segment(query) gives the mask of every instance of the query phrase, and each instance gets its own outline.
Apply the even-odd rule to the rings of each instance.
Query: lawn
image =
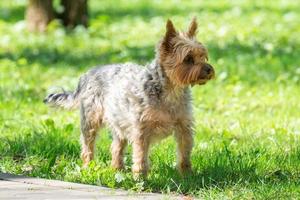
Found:
[[[186,194],[206,199],[297,199],[300,195],[300,25],[300,2],[295,0],[277,1],[225,1],[166,1],[126,0],[104,1],[90,0],[90,26],[88,30],[78,26],[74,31],[66,31],[57,21],[51,22],[47,34],[27,33],[23,19],[26,1],[22,0],[0,1],[0,171],[39,177],[128,189],[135,191],[145,191]],[[209,60],[216,70],[216,79],[203,86],[193,87],[195,126],[195,145],[192,156],[193,174],[182,178],[175,169],[176,153],[173,137],[167,139],[152,148],[150,157],[152,169],[147,179],[135,181],[131,173],[131,150],[130,146],[125,156],[126,170],[121,173],[110,168],[110,157],[109,149],[111,141],[109,130],[102,130],[98,139],[96,158],[86,170],[81,168],[79,136],[79,113],[50,109],[41,102],[49,91],[60,90],[60,85],[70,91],[76,87],[79,75],[95,65],[130,61],[142,64],[150,62],[154,55],[154,46],[164,33],[165,22],[167,18],[171,18],[179,29],[185,29],[193,16],[197,16],[199,23],[198,39],[206,45],[209,51]]]

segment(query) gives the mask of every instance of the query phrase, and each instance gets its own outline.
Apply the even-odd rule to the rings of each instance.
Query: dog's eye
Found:
[[[193,65],[194,64],[194,60],[192,56],[190,55],[188,55],[184,60],[185,63],[189,65]]]

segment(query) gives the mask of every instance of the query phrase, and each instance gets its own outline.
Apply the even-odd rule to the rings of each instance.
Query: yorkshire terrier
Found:
[[[132,144],[133,150],[133,163],[132,170],[135,175],[146,175],[149,167],[148,157],[150,144],[173,134],[177,142],[178,156],[178,168],[182,173],[191,170],[190,157],[193,145],[193,121],[190,86],[197,85],[202,85],[215,76],[214,68],[208,62],[208,51],[196,38],[197,24],[195,17],[186,32],[178,32],[170,19],[166,24],[166,33],[157,46],[155,58],[152,63],[144,67],[130,63],[99,66],[90,70],[81,77],[76,92],[65,92],[47,95],[44,102],[50,105],[69,109],[74,108],[80,108],[81,124],[82,159],[85,166],[94,158],[95,141],[98,130],[105,124],[110,128],[113,136],[111,148],[113,168],[120,169],[124,168],[123,159],[124,151],[128,142]]]

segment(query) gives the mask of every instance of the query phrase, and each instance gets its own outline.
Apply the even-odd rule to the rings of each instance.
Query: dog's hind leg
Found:
[[[83,161],[83,164],[85,167],[88,166],[89,162],[94,158],[95,144],[97,133],[102,123],[102,115],[101,110],[97,109],[95,105],[91,103],[86,105],[83,101],[81,104],[81,143],[82,147],[81,152],[81,157]]]

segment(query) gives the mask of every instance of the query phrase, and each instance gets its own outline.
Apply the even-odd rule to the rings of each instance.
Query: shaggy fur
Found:
[[[214,68],[206,62],[208,57],[206,48],[196,40],[197,21],[193,19],[187,32],[177,32],[169,19],[167,22],[165,35],[156,48],[156,57],[152,63],[145,67],[130,63],[107,65],[92,69],[81,77],[77,89],[74,93],[64,93],[51,94],[43,101],[53,106],[68,108],[80,108],[81,118],[81,126],[82,158],[85,166],[93,159],[95,148],[95,140],[98,130],[105,124],[110,127],[113,135],[113,140],[111,148],[112,156],[112,166],[117,169],[123,169],[123,156],[125,148],[128,142],[132,144],[133,150],[133,162],[132,171],[136,174],[147,174],[149,148],[152,143],[174,133],[178,148],[178,169],[182,172],[191,170],[190,156],[193,145],[193,123],[190,91],[189,86],[197,84],[201,85],[214,77]]]

